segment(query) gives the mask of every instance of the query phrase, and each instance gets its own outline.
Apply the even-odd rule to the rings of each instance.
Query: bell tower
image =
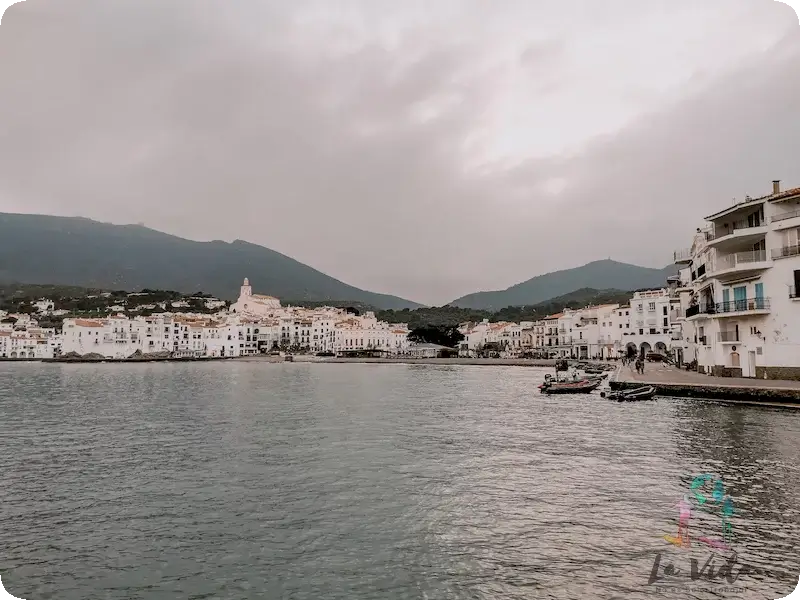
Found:
[[[249,278],[245,278],[242,286],[240,292],[240,297],[247,297],[252,296],[252,288],[249,282]]]

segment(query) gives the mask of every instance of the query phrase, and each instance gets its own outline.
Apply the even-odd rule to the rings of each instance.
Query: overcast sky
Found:
[[[770,193],[772,178],[800,187],[800,40],[797,15],[787,5],[771,0],[471,0],[399,1],[29,0],[8,8],[0,28],[0,211],[82,216],[115,223],[137,223],[196,240],[243,239],[270,247],[356,286],[438,305],[473,291],[503,288],[536,275],[607,257],[662,268],[706,216],[740,198]]]

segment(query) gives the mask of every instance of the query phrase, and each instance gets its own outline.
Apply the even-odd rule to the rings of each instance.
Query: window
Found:
[[[629,316],[629,311],[626,310],[625,313],[626,316]]]
[[[623,328],[623,325],[621,324],[620,323],[619,328]]]
[[[656,328],[650,328],[650,334],[656,334],[657,332]]]
[[[648,310],[651,311],[651,312],[656,310],[656,307],[655,302],[650,302],[648,306]]]
[[[639,334],[642,335],[643,335],[643,330],[641,327],[639,330]]]
[[[667,306],[664,306],[663,309],[663,315],[667,315],[668,314],[668,310]]]
[[[668,327],[668,318],[665,317],[663,320],[663,325],[664,327]]]
[[[630,328],[630,324],[626,324],[626,329],[629,329]]]

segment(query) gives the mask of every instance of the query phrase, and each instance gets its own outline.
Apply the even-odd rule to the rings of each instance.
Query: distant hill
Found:
[[[515,306],[505,307],[497,311],[455,307],[451,305],[440,307],[425,307],[412,310],[390,310],[380,311],[377,315],[379,319],[392,323],[407,323],[411,328],[424,327],[453,327],[465,322],[476,322],[487,319],[493,322],[506,321],[520,322],[525,321],[535,321],[568,308],[576,309],[599,304],[628,303],[634,292],[618,290],[601,290],[590,288],[583,288],[535,305]]]
[[[555,297],[539,303],[531,307],[540,317],[560,312],[565,308],[578,309],[591,305],[614,304],[625,304],[629,302],[635,292],[615,289],[606,289],[600,290],[592,288],[582,288],[560,296]]]
[[[600,290],[630,290],[666,287],[666,277],[677,273],[677,267],[671,265],[663,269],[654,269],[608,260],[599,260],[576,268],[554,272],[538,276],[504,290],[474,293],[460,298],[450,303],[454,306],[487,310],[497,310],[510,306],[534,305],[585,288]]]
[[[244,277],[249,277],[256,291],[286,300],[322,301],[331,300],[361,303],[383,309],[415,308],[421,305],[395,296],[369,292],[344,283],[282,254],[258,245],[239,240],[229,243],[220,241],[200,242],[184,239],[137,225],[113,225],[82,218],[0,213],[0,281],[134,291],[144,288],[174,290],[185,293],[203,291],[224,299],[236,299]]]

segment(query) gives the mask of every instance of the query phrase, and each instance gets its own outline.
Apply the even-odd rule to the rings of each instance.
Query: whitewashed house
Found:
[[[675,252],[675,261],[686,268],[684,278],[679,285],[690,290],[681,337],[686,361],[696,356],[699,371],[722,376],[738,376],[771,379],[800,379],[800,247],[800,188],[781,191],[779,181],[774,181],[771,194],[743,201],[707,217],[708,227],[696,232],[691,248]]]

